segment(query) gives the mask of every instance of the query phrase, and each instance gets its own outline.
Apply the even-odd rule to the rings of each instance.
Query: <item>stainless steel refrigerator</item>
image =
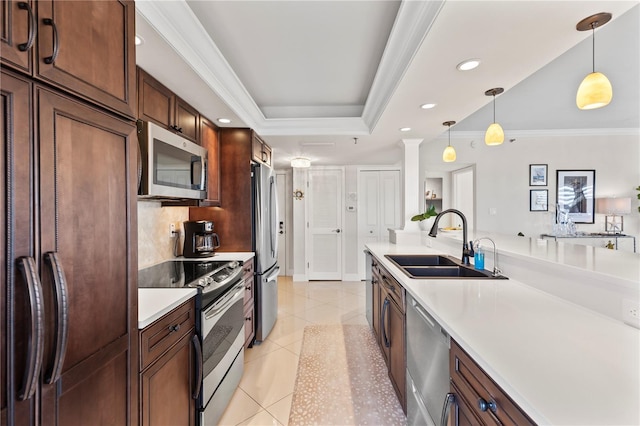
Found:
[[[276,175],[271,168],[263,164],[254,164],[252,168],[253,208],[253,247],[255,254],[256,288],[255,303],[255,316],[256,332],[255,341],[260,342],[265,340],[275,324],[277,316],[278,294],[277,279],[279,268],[277,263],[278,241],[277,226],[278,216],[276,182]]]

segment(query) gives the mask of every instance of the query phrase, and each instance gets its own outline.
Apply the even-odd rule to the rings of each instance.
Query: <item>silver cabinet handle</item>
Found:
[[[54,358],[50,369],[45,375],[45,383],[52,384],[60,378],[65,357],[67,344],[69,323],[68,318],[68,295],[66,278],[56,252],[47,252],[44,256],[45,263],[50,267],[53,279],[53,289],[56,301],[55,306],[56,316],[56,320],[55,324],[56,334]]]
[[[31,326],[29,331],[27,359],[23,385],[18,393],[18,400],[26,400],[32,397],[36,389],[42,365],[44,346],[44,312],[42,287],[38,276],[36,272],[35,262],[32,257],[21,257],[17,259],[17,267],[23,274],[27,287],[28,292],[31,322]]]

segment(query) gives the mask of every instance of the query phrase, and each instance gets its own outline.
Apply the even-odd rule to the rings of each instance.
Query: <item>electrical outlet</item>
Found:
[[[176,224],[172,223],[170,225],[170,232],[169,236],[172,237],[174,236],[175,230],[175,225]]]
[[[623,320],[624,322],[634,326],[640,328],[640,301],[636,300],[628,299],[623,299]]]

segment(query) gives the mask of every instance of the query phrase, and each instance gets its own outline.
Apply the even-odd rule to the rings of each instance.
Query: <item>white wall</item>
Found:
[[[640,183],[640,138],[636,135],[520,136],[512,143],[508,141],[497,147],[486,147],[481,137],[476,137],[472,148],[471,138],[453,138],[452,145],[456,148],[458,169],[471,164],[476,164],[476,224],[478,230],[514,235],[521,231],[528,237],[551,232],[555,213],[556,169],[596,169],[595,188],[596,198],[612,196],[632,198],[632,213],[624,217],[624,233],[640,237],[640,215],[637,210],[636,188]],[[429,170],[442,167],[441,156],[446,142],[440,140],[430,143],[422,143],[420,153],[421,170]],[[549,189],[549,212],[529,212],[529,193],[529,189]],[[529,164],[548,164],[548,186],[529,187]],[[578,231],[589,232],[604,232],[604,214],[596,214],[595,224],[578,224]],[[497,209],[497,215],[489,215],[489,208]]]

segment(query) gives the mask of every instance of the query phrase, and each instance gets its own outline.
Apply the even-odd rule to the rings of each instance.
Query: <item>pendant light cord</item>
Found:
[[[592,28],[592,72],[595,72],[595,32],[596,22],[595,22],[591,24]]]
[[[494,121],[493,120],[494,124],[496,121],[495,116],[496,118],[495,101],[495,92],[493,95],[493,115]]]
[[[451,125],[449,123],[448,128],[448,146],[450,146],[450,129]]]

